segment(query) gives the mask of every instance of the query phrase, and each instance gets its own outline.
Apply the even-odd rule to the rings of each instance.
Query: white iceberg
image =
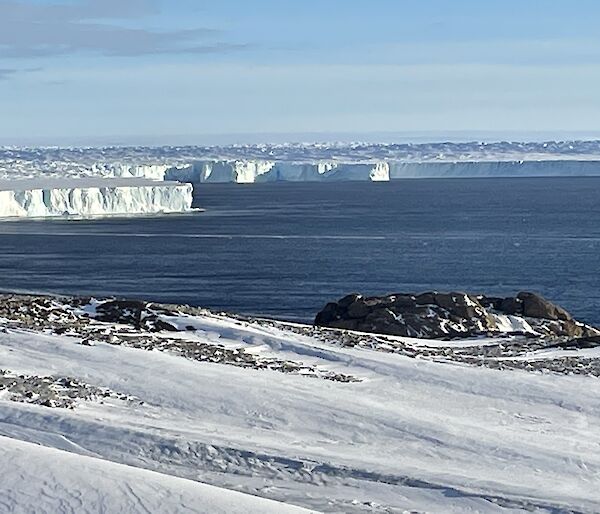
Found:
[[[0,183],[0,218],[13,217],[54,217],[68,215],[88,217],[93,216],[148,214],[186,212],[192,210],[193,185],[170,182],[161,182],[138,178],[134,179],[116,179],[98,178],[92,179],[45,180],[41,179],[6,181]]]
[[[364,163],[360,162],[333,162],[329,161],[305,162],[272,161],[260,160],[209,160],[207,161],[198,161],[186,166],[177,166],[167,169],[164,174],[164,179],[195,183],[229,183],[286,182],[356,181],[388,181],[390,177],[390,170],[387,162],[381,161]]]
[[[504,161],[467,161],[445,162],[410,162],[390,161],[390,179],[415,178],[443,178],[510,177],[594,176],[600,176],[600,161],[573,160],[508,160]]]

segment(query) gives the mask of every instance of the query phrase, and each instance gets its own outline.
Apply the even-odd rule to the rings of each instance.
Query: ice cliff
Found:
[[[173,180],[195,184],[210,183],[310,182],[345,181],[386,181],[407,178],[534,177],[559,176],[600,176],[600,161],[588,160],[540,160],[474,161],[432,161],[416,162],[385,160],[366,162],[349,162],[329,161],[299,162],[256,160],[204,160],[175,166],[138,166],[113,168],[110,172],[110,176],[128,177],[144,177],[159,180]]]
[[[467,161],[445,162],[390,162],[390,179],[413,178],[427,178],[446,177],[450,178],[489,177],[527,177],[568,176],[600,176],[600,161],[583,160],[511,160],[509,161]]]
[[[385,162],[362,163],[358,162],[339,163],[335,162],[316,162],[312,163],[256,160],[208,160],[195,162],[187,166],[175,167],[165,170],[164,179],[196,183],[240,183],[273,182],[283,181],[288,182],[310,182],[352,180],[359,181],[389,181],[389,165]]]
[[[81,216],[125,215],[183,212],[191,210],[193,189],[191,184],[152,181],[144,179],[98,179],[43,180],[39,179],[0,182],[0,217],[52,217],[68,215]]]

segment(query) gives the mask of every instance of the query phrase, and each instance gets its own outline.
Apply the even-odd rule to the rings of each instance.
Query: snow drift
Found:
[[[188,512],[213,514],[280,513],[308,513],[305,509],[180,478],[120,464],[84,455],[78,455],[55,449],[0,436],[0,468],[3,478],[3,492],[0,499],[0,506],[3,512],[22,513],[34,512],[51,514],[73,512],[86,513],[115,512],[126,512],[130,514],[154,512],[162,514]]]

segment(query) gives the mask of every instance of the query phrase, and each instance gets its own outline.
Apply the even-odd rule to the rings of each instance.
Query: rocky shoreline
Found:
[[[235,330],[266,331],[309,338],[331,347],[353,348],[400,355],[411,358],[503,370],[585,375],[600,377],[600,330],[575,320],[563,309],[536,295],[522,292],[514,298],[502,299],[456,293],[426,293],[421,295],[394,295],[367,298],[354,294],[330,304],[318,314],[313,326],[259,318],[250,318],[181,305],[167,305],[141,301],[6,294],[0,294],[0,344],[16,331],[72,338],[76,343],[91,347],[101,344],[168,353],[193,361],[298,375],[309,378],[345,383],[360,382],[362,377],[323,368],[310,363],[257,353],[244,345],[230,347],[209,336],[211,323],[228,323]],[[0,394],[14,401],[38,404],[49,407],[74,408],[79,402],[113,400],[133,402],[137,399],[62,376],[34,376],[2,369],[0,373]]]

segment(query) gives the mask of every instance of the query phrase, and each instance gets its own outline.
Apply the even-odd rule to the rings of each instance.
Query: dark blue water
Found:
[[[487,179],[411,180],[388,183],[275,184],[253,185],[204,185],[197,190],[197,200],[206,213],[174,217],[88,221],[20,221],[0,224],[0,289],[138,297],[169,302],[180,302],[239,312],[298,319],[310,319],[326,301],[355,290],[370,293],[431,290],[464,290],[508,295],[524,289],[537,291],[562,304],[586,321],[600,324],[600,178]]]

